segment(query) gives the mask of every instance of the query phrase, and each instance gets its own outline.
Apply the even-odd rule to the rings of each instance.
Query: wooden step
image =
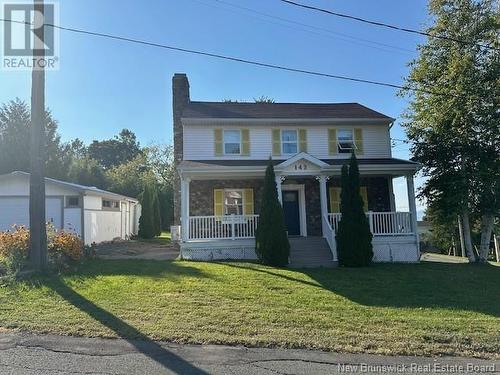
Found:
[[[332,255],[328,244],[323,237],[289,237],[290,249],[290,268],[309,268],[330,267],[334,267],[338,264],[332,261]]]

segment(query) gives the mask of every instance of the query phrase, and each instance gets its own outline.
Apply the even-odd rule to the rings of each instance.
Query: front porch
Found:
[[[181,257],[188,259],[210,260],[215,259],[255,259],[255,232],[258,225],[263,183],[264,165],[260,172],[240,169],[238,174],[226,168],[218,168],[207,175],[206,170],[181,174]],[[340,169],[311,157],[300,154],[275,166],[277,191],[285,213],[285,218],[289,236],[307,238],[324,238],[330,254],[330,261],[337,262],[335,232],[341,217],[339,210],[340,196]],[[393,261],[416,262],[420,257],[416,232],[416,211],[412,172],[397,170],[393,168],[373,168],[372,164],[367,168],[360,163],[362,194],[373,237],[374,261]],[[392,178],[406,176],[410,212],[396,212],[394,195],[392,189]],[[311,242],[311,258],[314,250]],[[410,165],[413,172],[416,166]]]

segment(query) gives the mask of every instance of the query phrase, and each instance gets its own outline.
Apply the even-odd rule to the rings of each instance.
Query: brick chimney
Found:
[[[183,159],[183,128],[181,118],[184,108],[188,105],[190,101],[189,82],[186,74],[179,73],[175,73],[172,79],[173,107],[173,125],[174,147],[174,164],[176,168]],[[179,225],[180,223],[180,178],[176,172],[174,179],[174,224]]]

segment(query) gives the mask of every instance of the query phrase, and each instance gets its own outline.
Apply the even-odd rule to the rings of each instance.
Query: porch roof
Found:
[[[259,160],[237,159],[232,160],[228,159],[226,160],[186,160],[181,162],[181,166],[202,166],[204,165],[208,167],[213,166],[227,167],[250,166],[267,166],[270,160]],[[392,158],[359,158],[358,161],[359,165],[393,165],[397,164],[419,166],[419,163],[402,159]],[[347,158],[345,159],[319,159],[323,162],[332,166],[341,166],[350,160]],[[279,160],[273,158],[272,162],[275,166],[280,164],[286,160],[281,159]]]
[[[228,159],[224,160],[182,160],[178,167],[181,174],[200,176],[206,174],[215,178],[218,173],[225,176],[234,175],[237,177],[262,175],[264,172],[269,160]],[[378,174],[391,175],[403,175],[417,171],[420,167],[420,163],[394,158],[360,158],[358,161],[361,174],[369,174],[374,175]],[[306,175],[315,175],[319,174],[328,175],[335,175],[340,174],[341,166],[350,159],[317,159],[307,154],[303,155],[299,154],[287,160],[272,160],[273,165],[276,167],[276,173],[288,174],[285,170],[281,170],[284,165],[288,164],[288,161],[296,161],[304,159],[316,165],[316,169],[301,174]]]

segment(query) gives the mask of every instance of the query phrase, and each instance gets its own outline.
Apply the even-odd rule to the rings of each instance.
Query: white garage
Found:
[[[84,240],[85,244],[97,243],[119,239],[127,239],[138,233],[138,225],[141,209],[140,205],[136,199],[95,188],[46,178],[46,221],[52,223],[56,228],[75,232]],[[0,176],[0,231],[10,230],[13,225],[20,225],[29,226],[29,173],[15,171],[5,175]]]

